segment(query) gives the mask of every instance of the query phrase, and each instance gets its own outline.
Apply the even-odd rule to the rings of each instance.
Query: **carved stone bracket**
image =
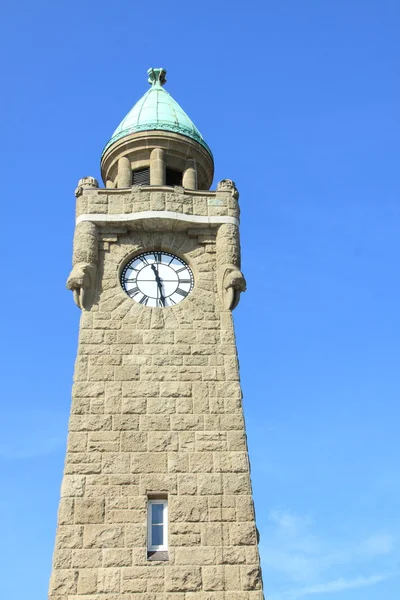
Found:
[[[85,189],[95,189],[99,188],[99,184],[98,181],[93,177],[90,176],[82,178],[78,181],[78,185],[75,191],[75,196],[78,197],[82,194]]]
[[[240,270],[240,251],[239,230],[236,225],[225,224],[220,226],[218,230],[216,243],[217,259],[217,273],[218,291],[222,304],[226,310],[233,310],[239,303],[241,292],[246,291],[246,282],[244,277]]]
[[[73,291],[74,303],[81,309],[89,307],[91,303],[95,286],[96,276],[96,266],[85,263],[77,263],[73,268],[67,280],[67,288]]]
[[[79,308],[84,309],[90,308],[96,286],[97,265],[98,255],[98,231],[96,225],[88,221],[77,224],[75,231],[73,257],[73,268],[68,278],[66,286],[73,292],[75,302]]]
[[[236,186],[234,181],[229,179],[222,179],[217,185],[217,191],[228,191],[232,193],[233,198],[238,199],[239,197],[239,192]]]

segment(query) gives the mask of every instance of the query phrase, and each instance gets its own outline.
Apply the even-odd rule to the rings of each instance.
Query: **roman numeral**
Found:
[[[191,280],[189,279],[181,279],[180,278],[179,283],[191,283]]]
[[[186,297],[188,294],[188,292],[183,290],[178,287],[175,293],[176,293],[184,297]]]
[[[165,307],[165,299],[163,298],[164,299],[159,298],[158,301],[160,305],[160,307]]]
[[[155,258],[155,262],[161,263],[162,261],[162,257],[161,252],[155,252],[154,255]]]
[[[149,264],[145,256],[141,256],[143,257],[140,257],[141,261],[146,265],[148,265]]]
[[[176,273],[178,273],[182,271],[186,270],[186,267],[181,267],[180,269],[176,270]]]
[[[132,289],[127,290],[128,295],[132,298],[134,296],[140,291],[138,287],[134,286],[136,287],[130,288]]]
[[[136,277],[132,278],[127,277],[125,278],[124,278],[123,282],[124,284],[128,283],[132,283],[135,284],[136,282]]]
[[[149,298],[148,296],[144,295],[139,302],[141,304],[147,305]]]

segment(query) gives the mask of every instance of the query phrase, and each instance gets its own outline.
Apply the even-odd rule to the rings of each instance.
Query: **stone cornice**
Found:
[[[232,195],[231,191],[227,189],[215,190],[195,190],[189,189],[179,186],[161,186],[157,185],[151,186],[139,185],[137,186],[132,186],[125,188],[84,188],[83,193],[103,195],[113,195],[136,192],[176,192],[192,196],[215,197],[221,194],[227,194]]]
[[[239,226],[239,219],[229,216],[211,216],[191,215],[170,211],[144,211],[140,212],[124,214],[83,214],[76,218],[76,224],[87,221],[104,226],[117,223],[126,224],[134,222],[159,219],[171,221],[179,221],[191,224],[208,226],[224,224],[229,224]]]

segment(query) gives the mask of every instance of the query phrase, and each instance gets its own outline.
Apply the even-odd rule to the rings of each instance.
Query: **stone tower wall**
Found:
[[[184,190],[147,192],[142,190],[113,191],[89,189],[78,192],[78,223],[75,240],[75,268],[89,274],[90,305],[82,312],[69,433],[49,600],[262,600],[261,577],[236,348],[231,312],[225,308],[221,292],[221,261],[237,260],[237,225],[196,222],[193,216],[238,217],[237,201],[231,191],[187,194]],[[126,261],[135,254],[156,249],[168,250],[187,260],[193,271],[196,285],[187,299],[172,308],[147,308],[131,300],[120,287],[119,274]],[[169,516],[169,561],[149,561],[146,552],[147,498],[153,494],[168,494]],[[191,216],[191,223],[166,217],[165,210]],[[136,219],[144,211],[160,211],[159,219]],[[80,226],[96,220],[96,236]],[[86,253],[88,243],[97,246]]]

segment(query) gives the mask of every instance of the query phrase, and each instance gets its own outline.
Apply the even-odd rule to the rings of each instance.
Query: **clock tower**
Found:
[[[72,271],[67,282],[78,308],[82,309],[65,468],[63,479],[49,600],[262,600],[262,585],[232,312],[246,287],[240,264],[238,192],[232,180],[224,179],[210,192],[214,166],[211,150],[188,116],[163,87],[166,82],[165,69],[149,69],[150,88],[125,117],[104,148],[101,160],[102,189],[93,177],[85,177],[78,182]]]

